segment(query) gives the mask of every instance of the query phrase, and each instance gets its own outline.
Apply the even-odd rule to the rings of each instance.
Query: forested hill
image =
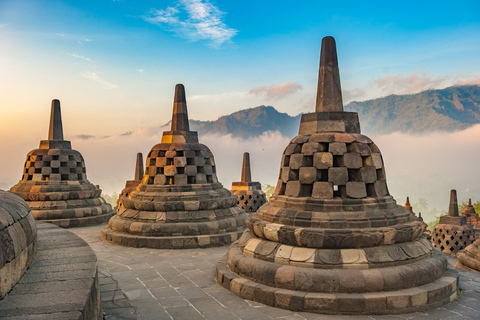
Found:
[[[359,113],[362,132],[369,134],[386,134],[394,132],[401,132],[414,134],[436,131],[453,131],[465,129],[474,124],[480,123],[480,86],[458,86],[435,90],[429,90],[415,94],[405,95],[394,95],[360,102],[354,101],[345,106],[345,111],[355,111]],[[235,137],[245,139],[258,136],[267,131],[277,131],[288,137],[297,136],[301,115],[293,116],[279,112],[273,106],[259,106],[254,108],[246,109],[221,117],[214,121],[202,121],[190,120],[191,129],[197,131],[202,135],[214,133],[222,134],[230,134]]]
[[[297,135],[301,114],[293,117],[285,113],[281,113],[271,106],[259,106],[257,107],[238,111],[229,115],[225,115],[214,121],[202,121],[190,120],[190,124],[191,130],[195,130],[202,134],[214,133],[225,134],[232,134],[232,136],[241,138],[243,139],[258,136],[267,131],[278,131],[289,138]]]
[[[391,95],[386,97],[359,102],[352,102],[345,106],[345,111],[355,111],[359,113],[362,130],[372,133],[390,133],[394,132],[421,133],[435,131],[452,131],[464,129],[474,124],[480,123],[480,86],[456,86],[437,90],[429,90],[415,94],[407,95]]]

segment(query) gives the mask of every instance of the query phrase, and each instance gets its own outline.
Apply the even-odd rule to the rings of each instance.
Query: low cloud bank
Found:
[[[448,207],[450,189],[457,189],[459,202],[466,201],[470,197],[474,202],[480,199],[480,172],[478,162],[480,155],[480,125],[476,125],[468,129],[452,133],[435,133],[419,136],[415,136],[398,133],[386,135],[370,135],[383,153],[390,192],[402,206],[409,195],[416,212],[415,204],[422,198],[427,200],[428,211],[425,217],[425,207],[420,210],[427,221],[433,220],[435,216],[429,216],[429,212],[434,212],[433,207],[438,212],[445,212]],[[77,136],[72,138],[72,147],[82,153],[86,162],[88,179],[95,184],[99,184],[106,194],[119,193],[127,180],[133,179],[136,153],[141,151],[145,158],[152,147],[161,141],[162,132],[168,127],[147,127],[135,130],[129,134],[107,137],[97,137],[86,139]],[[243,152],[251,152],[252,178],[264,184],[277,184],[281,154],[291,139],[276,132],[268,132],[252,139],[241,140],[230,135],[200,135],[200,142],[208,146],[215,156],[218,177],[226,188],[231,188],[231,182],[240,180],[242,157]],[[8,189],[20,179],[26,154],[32,149],[38,147],[38,141],[30,144],[12,142],[6,146],[9,151],[1,156],[2,172],[0,179],[0,189]]]

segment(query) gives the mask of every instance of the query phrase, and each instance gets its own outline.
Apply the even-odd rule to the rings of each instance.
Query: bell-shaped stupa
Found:
[[[190,131],[187,110],[184,85],[176,84],[171,131],[164,131],[161,143],[154,146],[146,158],[146,169],[141,183],[123,201],[123,208],[119,208],[116,216],[110,219],[108,228],[102,229],[102,238],[114,243],[135,247],[166,248],[193,248],[225,245],[237,240],[244,230],[246,214],[237,204],[237,197],[233,195],[218,182],[214,157],[208,147],[198,142],[197,132]]]
[[[476,212],[474,206],[473,207],[470,197],[468,203],[465,207],[464,212],[462,212],[462,216],[466,217],[466,222],[472,226],[474,230],[476,240],[480,238],[480,218]]]
[[[413,209],[410,203],[409,198],[407,195],[406,203],[404,204],[404,208],[414,217],[416,217],[416,215],[413,211]]]
[[[232,194],[236,195],[238,199],[237,204],[243,209],[247,212],[256,212],[262,205],[266,203],[266,195],[262,190],[260,182],[253,182],[251,177],[250,160],[250,156],[248,152],[245,152],[243,156],[243,161],[241,178],[241,182],[233,182],[231,190]]]
[[[246,218],[248,229],[239,240],[230,246],[227,256],[217,264],[217,281],[240,297],[277,307],[300,311],[335,314],[385,314],[410,312],[443,305],[456,297],[458,274],[453,268],[447,270],[446,257],[432,246],[422,235],[424,226],[390,196],[387,187],[383,160],[379,149],[369,138],[361,134],[357,112],[343,112],[341,91],[335,41],[332,37],[325,37],[322,42],[316,112],[302,115],[299,133],[286,148],[282,157],[278,184],[274,195],[258,211]]]
[[[448,214],[440,217],[439,223],[433,229],[431,241],[433,246],[447,255],[454,256],[460,251],[464,249],[474,241],[475,239],[474,231],[472,226],[468,224],[466,218],[463,216],[459,216],[456,190],[451,190]]]
[[[48,140],[41,140],[39,148],[29,152],[25,163],[22,180],[9,191],[16,194],[26,201],[31,208],[33,217],[37,220],[53,223],[61,227],[77,227],[102,223],[107,221],[115,212],[110,205],[101,197],[101,190],[87,180],[85,163],[83,157],[78,151],[71,149],[70,141],[64,140],[60,104],[59,100],[52,100]]]
[[[128,197],[129,194],[136,189],[136,187],[140,184],[144,174],[143,157],[142,153],[137,153],[135,171],[133,180],[127,180],[126,183],[125,187],[121,192],[117,201],[115,209],[116,210],[118,211],[119,209],[124,208],[123,203],[123,199]]]

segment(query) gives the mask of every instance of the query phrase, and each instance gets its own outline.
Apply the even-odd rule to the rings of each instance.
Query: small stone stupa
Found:
[[[422,235],[424,226],[390,196],[387,187],[383,160],[379,149],[369,138],[361,134],[357,112],[343,112],[342,99],[335,41],[332,37],[325,37],[322,42],[316,112],[302,115],[299,133],[286,148],[281,160],[280,176],[275,193],[265,205],[247,218],[248,229],[239,240],[230,246],[227,256],[217,264],[217,281],[242,298],[289,310],[334,314],[388,314],[412,312],[445,304],[456,298],[458,274],[452,267],[447,270],[446,257],[432,246]]]
[[[48,140],[41,140],[39,148],[28,152],[24,168],[22,180],[9,190],[16,194],[26,201],[31,208],[34,219],[52,223],[65,228],[99,224],[107,221],[115,212],[110,205],[101,196],[101,190],[87,180],[85,163],[83,157],[78,151],[71,149],[71,142],[64,140],[60,104],[59,100],[52,100]]]
[[[463,211],[461,215],[465,217],[468,224],[472,225],[473,229],[474,229],[475,237],[476,239],[480,239],[480,219],[473,206],[470,197],[469,200],[468,205],[465,206],[465,208],[464,213]]]
[[[233,182],[231,190],[232,194],[236,195],[238,199],[237,204],[243,209],[247,212],[256,212],[266,201],[266,195],[262,190],[260,182],[252,182],[250,164],[250,157],[248,152],[245,152],[243,156],[243,161],[241,178],[241,182]]]
[[[409,201],[409,197],[407,196],[406,202],[404,206],[405,209],[414,217],[416,217],[416,215],[413,211],[412,207]]]
[[[128,197],[123,199],[123,207],[118,210],[117,215],[110,219],[108,228],[102,229],[102,238],[114,243],[135,247],[164,248],[193,248],[225,245],[237,240],[244,230],[246,214],[237,204],[237,198],[219,183],[216,174],[216,167],[213,155],[207,146],[199,143],[197,133],[189,130],[189,125],[184,86],[179,83],[175,89],[175,95],[171,131],[164,131],[161,143],[154,146],[146,158],[146,169],[142,181]]]
[[[129,194],[136,189],[136,187],[140,184],[144,174],[143,157],[142,153],[137,153],[134,180],[127,180],[126,183],[125,187],[121,192],[117,201],[117,205],[115,208],[116,212],[117,211],[122,208],[124,208],[123,204],[123,200],[124,198],[128,198]]]
[[[462,216],[459,216],[458,209],[457,195],[456,190],[451,190],[448,214],[440,217],[439,223],[433,229],[431,241],[433,246],[447,255],[454,256],[460,251],[464,249],[475,240],[473,227],[466,222],[466,218]]]

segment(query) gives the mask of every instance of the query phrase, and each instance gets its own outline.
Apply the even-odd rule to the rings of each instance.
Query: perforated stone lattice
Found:
[[[265,194],[263,192],[247,191],[238,191],[232,193],[236,195],[238,199],[237,203],[239,206],[247,212],[255,212],[267,201],[266,198]]]
[[[297,197],[309,197],[321,199],[326,199],[335,197],[350,198],[381,197],[389,194],[386,183],[386,179],[382,156],[377,146],[367,137],[360,134],[338,133],[317,133],[310,135],[303,135],[295,137],[286,148],[282,157],[279,179],[275,194]]]
[[[82,155],[74,150],[46,149],[37,149],[32,151],[27,155],[22,180],[27,181],[78,181],[87,180],[85,164]]]
[[[444,253],[453,255],[460,251],[464,249],[474,241],[474,233],[472,228],[468,226],[459,226],[442,224],[438,224],[434,229],[431,240],[433,246]]]
[[[146,163],[147,164],[146,173],[143,179],[143,183],[147,184],[164,185],[178,185],[201,184],[218,182],[214,158],[212,153],[206,146],[199,144],[159,144],[152,149],[148,155]]]

